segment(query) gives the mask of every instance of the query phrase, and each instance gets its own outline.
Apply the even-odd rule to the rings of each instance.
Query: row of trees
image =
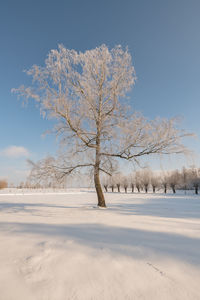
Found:
[[[170,189],[175,194],[177,189],[188,190],[193,189],[197,195],[200,187],[200,168],[191,167],[186,169],[185,167],[181,170],[176,170],[165,172],[155,172],[148,168],[139,170],[135,172],[128,175],[125,175],[120,172],[116,172],[111,176],[106,176],[102,177],[102,184],[104,188],[105,192],[111,191],[112,192],[119,192],[124,191],[126,194],[128,191],[133,193],[136,192],[140,193],[142,191],[147,193],[150,191],[154,193],[161,190],[166,194]],[[31,173],[31,177],[25,182],[21,182],[18,186],[18,188],[66,188],[66,181],[65,183],[58,181],[57,182],[54,176],[51,181],[49,177],[41,176],[43,177],[34,176],[36,171],[34,165]],[[7,188],[8,184],[6,180],[0,180],[0,189]]]
[[[47,188],[54,189],[62,189],[66,188],[66,184],[62,182],[56,182],[55,180],[51,182],[50,181],[40,180],[42,181],[34,180],[29,180],[29,178],[24,182],[20,182],[19,186],[18,184],[17,187],[19,189],[49,189]]]
[[[163,190],[165,194],[170,188],[175,194],[177,189],[184,189],[182,190],[194,189],[197,195],[200,185],[200,168],[190,167],[192,168],[183,168],[180,172],[179,170],[175,170],[168,172],[154,172],[149,169],[143,169],[134,173],[125,176],[121,173],[117,173],[110,177],[106,176],[103,177],[103,185],[106,192],[110,191],[115,192],[113,191],[121,192],[122,189],[126,194],[129,189],[132,193],[136,191],[139,192],[144,191],[147,193],[151,190],[154,194],[156,191]]]
[[[130,192],[140,192],[142,191],[147,193],[150,191],[154,193],[158,191],[162,191],[166,193],[170,190],[175,194],[177,189],[188,190],[194,190],[197,195],[200,187],[200,168],[193,167],[187,168],[183,167],[182,170],[176,170],[164,172],[165,171],[159,172],[150,170],[152,169],[147,168],[136,171],[128,175],[124,175],[123,173],[115,171],[112,176],[106,175],[101,178],[102,184],[105,191],[118,192],[124,191],[125,193]],[[51,176],[40,174],[41,170],[38,166],[38,164],[33,164],[31,172],[27,182],[19,184],[21,188],[66,188],[66,182],[61,182],[54,176],[51,172]],[[88,174],[84,175],[88,178],[88,183],[90,180]],[[74,177],[75,181],[77,181],[79,177]]]

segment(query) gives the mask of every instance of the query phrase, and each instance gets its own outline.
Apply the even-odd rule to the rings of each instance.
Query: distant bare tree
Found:
[[[181,176],[180,178],[180,174],[178,170],[174,170],[173,172],[172,170],[168,176],[168,181],[169,185],[171,188],[174,194],[175,192],[176,194],[176,188],[180,182]]]
[[[108,187],[107,183],[103,183],[105,184],[103,185],[105,189],[106,192],[108,192]]]
[[[152,190],[154,194],[156,192],[156,188],[159,187],[160,181],[158,177],[157,175],[156,177],[156,175],[152,173],[151,178],[151,180]]]
[[[150,183],[152,173],[150,169],[143,169],[145,170],[141,170],[140,174],[141,182],[142,186],[143,186],[146,193],[148,193],[148,191]]]
[[[136,188],[138,192],[139,194],[141,190],[141,172],[140,171],[136,171],[135,174],[135,182]]]
[[[126,193],[127,193],[128,185],[128,180],[127,176],[124,175],[122,178],[122,186],[125,192]]]
[[[116,183],[116,184],[118,192],[120,193],[120,189],[121,185],[119,181]]]
[[[39,104],[42,114],[48,118],[53,118],[58,122],[55,128],[55,132],[61,139],[65,153],[63,159],[62,155],[56,160],[45,158],[45,163],[39,163],[38,167],[48,169],[39,171],[39,173],[45,175],[51,170],[54,176],[60,179],[81,168],[93,169],[94,182],[98,199],[98,205],[102,207],[106,206],[100,182],[100,171],[109,174],[109,167],[115,160],[120,159],[137,162],[139,158],[145,155],[160,153],[160,154],[183,153],[185,149],[181,142],[181,138],[187,135],[177,127],[176,119],[168,120],[164,119],[148,120],[140,114],[132,112],[123,98],[134,84],[136,78],[130,55],[127,49],[123,50],[120,45],[110,50],[104,45],[82,53],[67,49],[61,44],[57,50],[51,50],[43,67],[35,65],[26,73],[33,78],[31,87],[22,87],[13,90],[26,99],[32,98]]]
[[[109,183],[110,181],[109,185],[111,189],[111,190],[113,193],[116,185],[115,180],[116,179],[112,176],[111,175],[110,179]]]
[[[163,187],[165,195],[167,193],[168,183],[168,175],[167,174],[163,172],[163,174],[161,176],[161,186]]]
[[[54,187],[59,186],[65,182],[65,178],[61,173],[56,170],[54,166],[56,165],[58,168],[58,162],[56,162],[54,158],[49,156],[36,163],[30,160],[27,160],[27,161],[31,167],[31,171],[29,175],[28,180],[30,182],[32,182],[33,186],[42,187],[50,187],[48,186]]]
[[[183,186],[185,193],[186,195],[186,191],[188,187],[189,179],[189,174],[188,170],[184,167],[182,168],[181,177],[181,182]]]
[[[19,189],[23,189],[24,187],[24,182],[23,181],[21,182],[20,183],[18,186]]]
[[[114,181],[115,181],[118,192],[120,193],[120,188],[122,183],[122,179],[123,177],[121,173],[119,172],[115,174],[114,177]]]
[[[134,193],[135,185],[135,176],[136,175],[132,174],[128,177],[130,178],[129,182],[130,180],[130,185],[132,193]]]
[[[105,190],[105,192],[108,192],[109,182],[109,177],[104,176],[102,182],[102,184]]]
[[[199,168],[195,168],[194,165],[189,171],[190,181],[193,186],[195,190],[195,194],[198,194],[200,183],[200,170]]]

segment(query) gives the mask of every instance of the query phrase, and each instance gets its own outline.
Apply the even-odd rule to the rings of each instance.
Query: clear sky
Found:
[[[132,104],[135,109],[142,111],[145,116],[152,118],[156,116],[169,117],[178,115],[183,117],[182,125],[186,130],[196,132],[197,140],[185,141],[196,153],[195,162],[200,165],[199,155],[200,149],[199,133],[200,128],[200,0],[83,0],[33,0],[2,0],[0,6],[0,129],[0,176],[8,177],[10,182],[17,182],[24,180],[27,169],[26,161],[27,157],[37,160],[48,154],[55,154],[57,146],[54,136],[42,137],[42,133],[52,127],[52,123],[42,119],[37,108],[32,103],[27,107],[23,108],[16,95],[11,94],[10,90],[28,82],[27,76],[22,70],[30,68],[33,64],[42,65],[50,49],[57,48],[58,43],[62,43],[65,47],[82,51],[96,47],[104,43],[111,48],[118,44],[129,47],[132,56],[138,79],[136,84],[131,94]],[[175,160],[167,160],[168,167],[173,168],[191,164],[191,160],[184,162],[179,158]],[[152,163],[154,168],[158,168],[160,163],[158,159],[154,159]]]

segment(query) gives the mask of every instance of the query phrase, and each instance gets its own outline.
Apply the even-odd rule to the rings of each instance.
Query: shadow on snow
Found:
[[[71,240],[83,246],[87,246],[94,249],[110,251],[108,252],[115,253],[122,255],[130,256],[134,259],[143,259],[152,255],[159,255],[167,259],[169,258],[181,260],[188,263],[196,265],[200,265],[200,257],[199,253],[200,245],[200,239],[188,237],[176,234],[148,231],[135,229],[101,225],[99,224],[78,224],[60,225],[54,224],[32,223],[0,222],[0,231],[9,234],[28,234],[39,235],[42,237],[60,238],[66,240]],[[64,242],[62,246],[67,246]]]

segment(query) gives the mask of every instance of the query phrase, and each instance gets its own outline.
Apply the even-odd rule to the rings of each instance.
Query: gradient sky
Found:
[[[30,68],[33,64],[42,65],[50,49],[57,48],[58,43],[62,43],[65,47],[82,51],[96,47],[104,43],[111,48],[116,45],[128,46],[132,56],[138,79],[136,84],[131,94],[132,104],[135,109],[142,111],[148,118],[183,116],[182,127],[197,134],[197,140],[186,140],[186,144],[197,153],[193,159],[171,158],[161,163],[159,159],[153,159],[151,163],[153,168],[159,168],[160,164],[170,168],[181,167],[184,163],[187,167],[193,163],[200,164],[199,154],[200,146],[199,136],[200,126],[200,0],[194,0],[65,0],[49,1],[11,0],[2,0],[0,6],[0,129],[0,176],[8,177],[10,182],[19,182],[24,179],[27,172],[26,157],[36,160],[41,158],[47,154],[54,154],[57,148],[57,144],[54,136],[41,136],[44,132],[52,127],[52,123],[41,118],[37,108],[31,102],[25,109],[15,95],[11,94],[11,89],[29,82],[27,76],[22,70]]]

